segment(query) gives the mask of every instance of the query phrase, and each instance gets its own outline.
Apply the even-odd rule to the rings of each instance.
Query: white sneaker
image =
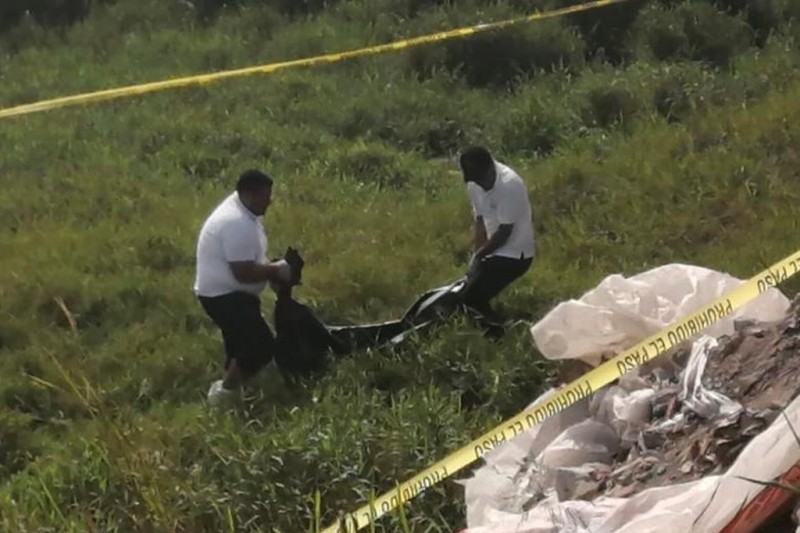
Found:
[[[229,403],[233,396],[233,391],[223,388],[223,380],[217,380],[211,384],[207,395],[207,399],[210,405],[214,407],[222,407]]]

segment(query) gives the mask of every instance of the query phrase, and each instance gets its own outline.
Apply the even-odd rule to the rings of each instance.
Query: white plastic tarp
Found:
[[[537,350],[551,360],[579,359],[596,366],[602,355],[622,351],[655,334],[740,285],[743,281],[727,274],[701,267],[676,263],[659,267],[627,278],[619,274],[610,275],[579,299],[562,302],[530,328]],[[769,321],[782,319],[789,306],[789,301],[781,292],[773,288],[717,323],[707,328],[704,333],[714,337],[732,334],[735,319],[747,318]]]

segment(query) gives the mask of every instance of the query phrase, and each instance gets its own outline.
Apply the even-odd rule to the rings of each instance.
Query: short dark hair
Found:
[[[248,169],[239,176],[236,187],[237,193],[253,192],[261,190],[267,187],[272,187],[273,181],[271,177],[264,172],[254,169]]]
[[[493,159],[489,151],[484,146],[470,146],[461,151],[459,160],[461,168],[464,174],[464,181],[473,181],[478,174],[482,174],[491,168],[494,163]]]

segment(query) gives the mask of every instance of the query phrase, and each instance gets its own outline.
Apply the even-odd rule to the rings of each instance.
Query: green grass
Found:
[[[737,26],[740,19],[688,3],[671,9],[646,5],[628,36],[629,61],[613,66],[586,54],[582,34],[560,20],[490,38],[497,50],[552,41],[570,62],[476,60],[465,69],[457,64],[471,53],[466,43],[436,45],[415,51],[13,118],[0,122],[0,446],[0,529],[14,531],[307,531],[355,508],[524,408],[541,390],[554,367],[537,353],[525,326],[492,343],[466,323],[446,324],[394,351],[362,353],[340,360],[321,381],[290,390],[270,367],[253,381],[246,401],[231,414],[209,413],[202,402],[209,383],[219,375],[220,338],[191,294],[195,237],[204,218],[247,166],[261,167],[276,177],[275,204],[267,217],[273,254],[296,245],[308,263],[298,296],[330,324],[395,319],[420,292],[461,276],[468,258],[470,224],[466,193],[450,159],[464,143],[482,142],[520,171],[530,188],[541,252],[530,273],[500,298],[504,305],[542,315],[562,300],[578,297],[609,273],[633,274],[668,262],[688,262],[747,277],[797,249],[800,152],[800,77],[794,2],[787,3],[781,25],[762,48],[716,43],[732,54],[729,66],[704,63],[699,37],[661,60],[653,55],[652,25],[696,11],[708,25]],[[27,24],[12,30],[24,36],[0,64],[0,107],[126,84],[339,50],[527,11],[523,2],[473,3],[424,7],[413,17],[414,4],[348,0],[306,19],[248,5],[204,24],[171,2],[119,2],[98,9],[62,36]],[[377,531],[454,531],[465,525],[461,488],[448,480],[377,524]],[[791,296],[800,286],[795,279],[784,287]]]

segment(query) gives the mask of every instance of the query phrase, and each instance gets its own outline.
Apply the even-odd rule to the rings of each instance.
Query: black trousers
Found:
[[[484,314],[491,314],[492,310],[489,302],[510,284],[528,271],[532,263],[532,258],[521,259],[497,256],[491,256],[480,263],[474,276],[469,279],[463,292],[464,304]]]
[[[232,360],[236,360],[238,367],[246,377],[252,376],[271,361],[273,357],[275,338],[269,326],[261,315],[260,300],[256,295],[243,292],[234,292],[216,297],[198,297],[203,308],[207,314],[221,330],[226,357],[223,368],[227,369]]]

